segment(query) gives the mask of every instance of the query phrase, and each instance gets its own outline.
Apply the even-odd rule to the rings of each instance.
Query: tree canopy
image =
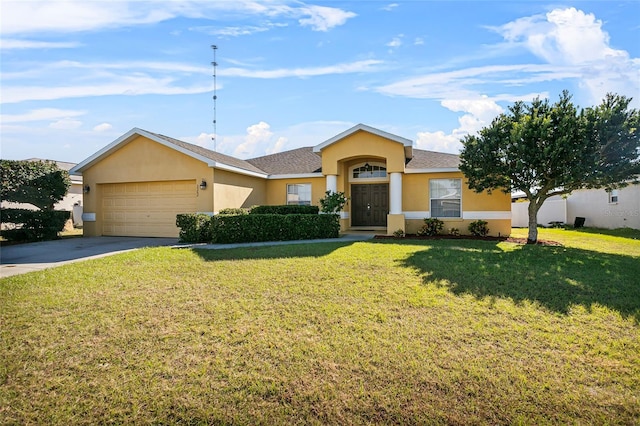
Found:
[[[68,172],[59,168],[54,161],[32,161],[0,160],[0,173],[1,177],[0,196],[5,201],[31,204],[42,210],[54,210],[54,204],[63,199],[67,192],[70,185],[70,180]]]
[[[535,98],[531,103],[517,102],[476,135],[468,135],[462,140],[463,146],[460,168],[468,180],[469,187],[477,192],[499,190],[506,192],[522,191],[530,202],[529,209],[529,231],[528,242],[537,242],[537,212],[547,198],[555,195],[568,194],[575,190],[583,188],[612,188],[626,185],[640,176],[640,138],[639,134],[640,114],[638,110],[628,108],[632,99],[609,93],[600,105],[583,110],[574,105],[568,92],[564,91],[553,105],[546,99]]]

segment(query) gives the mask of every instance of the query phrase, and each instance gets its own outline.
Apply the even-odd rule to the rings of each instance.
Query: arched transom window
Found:
[[[352,172],[352,178],[357,179],[386,178],[387,174],[386,167],[379,165],[373,165],[366,163],[359,167],[354,168]]]

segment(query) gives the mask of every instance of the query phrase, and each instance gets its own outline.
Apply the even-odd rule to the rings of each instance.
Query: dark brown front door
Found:
[[[352,226],[386,226],[389,207],[388,194],[388,184],[355,184],[351,186],[351,204]]]

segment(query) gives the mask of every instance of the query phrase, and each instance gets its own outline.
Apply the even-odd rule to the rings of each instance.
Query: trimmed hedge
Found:
[[[205,243],[211,241],[211,216],[206,214],[178,214],[176,218],[176,224],[179,229],[180,227],[179,235],[180,241],[194,243]]]
[[[247,215],[227,216],[214,216],[211,220],[212,243],[236,243],[270,241],[283,241],[328,238],[337,238],[339,234],[339,215],[329,214],[318,215],[306,214],[252,214]]]
[[[285,215],[296,214],[311,215],[315,215],[319,214],[319,207],[312,205],[277,205],[273,206],[267,205],[261,205],[259,206],[252,207],[249,213],[262,215],[266,214]]]
[[[331,214],[292,214],[288,215],[266,214],[234,215],[217,215],[212,217],[205,214],[179,214],[176,219],[176,224],[180,229],[180,240],[184,242],[197,243],[205,242],[220,243],[229,243],[300,240],[308,239],[335,238],[339,236],[339,215]]]
[[[58,236],[58,232],[62,231],[68,219],[70,218],[71,212],[67,211],[41,210],[9,209],[2,209],[0,212],[2,223],[11,223],[16,225],[16,229],[8,229],[0,231],[0,235],[10,241],[39,241],[56,239]]]

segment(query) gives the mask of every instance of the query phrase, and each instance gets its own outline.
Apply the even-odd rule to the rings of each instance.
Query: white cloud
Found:
[[[495,117],[504,111],[497,103],[486,97],[474,100],[443,100],[441,103],[442,106],[454,112],[462,112],[467,113],[458,118],[459,126],[450,133],[446,135],[443,131],[429,132],[418,132],[416,144],[417,148],[436,151],[454,153],[458,153],[462,147],[460,141],[465,135],[474,134],[484,127],[490,124]]]
[[[416,37],[414,40],[414,45],[418,46],[420,45],[424,45],[425,43],[423,38],[421,37]]]
[[[72,72],[77,72],[86,83],[81,85],[70,85],[64,86],[46,85],[31,86],[27,84],[15,85],[3,84],[2,89],[2,97],[0,102],[5,104],[37,100],[51,100],[112,95],[124,95],[129,96],[153,94],[170,95],[207,93],[213,91],[213,83],[210,79],[211,68],[181,63],[153,62],[143,62],[139,61],[106,63],[83,63],[75,61],[59,61],[21,72],[2,73],[5,82],[13,80],[43,77],[56,78],[56,73],[60,75],[60,80],[74,80]],[[372,72],[383,62],[378,60],[364,60],[348,63],[342,63],[318,67],[266,70],[254,70],[243,68],[225,68],[219,71],[219,76],[269,79],[295,77],[301,78],[337,74]],[[205,78],[200,79],[200,84],[194,83],[193,74],[198,74]],[[218,83],[217,89],[221,89],[222,85]]]
[[[205,148],[213,150],[216,144],[214,142],[215,133],[207,133],[203,132],[196,136],[190,136],[180,137],[179,139]]]
[[[106,122],[95,126],[93,129],[96,132],[103,132],[111,130],[113,127],[110,123],[106,123]]]
[[[391,3],[381,8],[381,10],[387,11],[391,11],[398,7],[400,5],[396,3]]]
[[[106,1],[94,2],[66,0],[52,1],[24,1],[10,0],[3,2],[3,12],[1,20],[2,34],[11,34],[49,32],[61,32],[65,33],[98,29],[103,28],[160,22],[173,16],[171,2],[167,2],[167,6],[154,8],[151,2],[132,2]]]
[[[10,123],[29,122],[44,121],[59,120],[63,118],[76,117],[86,114],[86,111],[70,110],[66,110],[54,108],[43,108],[39,109],[31,110],[23,114],[4,114],[0,115],[0,123],[5,124]]]
[[[319,67],[296,68],[288,69],[262,70],[252,70],[241,68],[227,68],[220,71],[220,75],[229,76],[267,79],[293,77],[308,77],[324,75],[353,73],[372,72],[377,70],[376,65],[380,65],[384,61],[376,60],[362,60],[349,63],[344,63]]]
[[[65,118],[58,120],[49,124],[49,127],[53,129],[66,130],[71,130],[76,129],[82,126],[82,121],[77,120],[70,118]]]
[[[598,103],[608,91],[632,96],[640,92],[640,58],[630,58],[628,52],[611,48],[608,35],[602,28],[602,23],[595,16],[573,8],[551,10],[548,14],[522,18],[492,29],[502,35],[505,42],[495,53],[515,49],[526,49],[538,57],[543,63],[531,64],[500,64],[456,69],[452,71],[436,72],[410,77],[375,88],[380,93],[392,96],[401,96],[425,99],[476,99],[483,93],[489,93],[492,100],[532,100],[530,94],[491,94],[492,90],[516,89],[532,83],[563,82],[572,82],[588,90],[592,104]]]
[[[354,123],[338,121],[319,121],[299,123],[282,129],[275,130],[267,123],[262,121],[258,123],[248,127],[245,134],[220,136],[217,142],[217,151],[240,158],[254,158],[260,156],[277,153],[302,147],[309,147],[317,145],[351,127]],[[183,137],[182,140],[212,149],[214,145],[209,141],[211,134],[203,133],[195,137]]]
[[[69,48],[75,48],[80,46],[83,44],[76,42],[49,42],[33,40],[5,39],[0,39],[0,49],[6,50],[13,49],[46,49]]]
[[[402,96],[426,99],[476,99],[481,96],[480,91],[483,87],[491,85],[504,86],[519,86],[532,81],[550,81],[561,77],[578,76],[576,73],[564,68],[548,65],[538,65],[524,64],[522,65],[490,65],[443,72],[431,73],[409,78],[376,88],[378,92],[392,96]],[[513,95],[505,95],[498,98],[511,99],[517,99],[520,97]]]
[[[211,85],[201,86],[183,87],[173,84],[173,78],[163,78],[124,76],[117,81],[85,85],[52,87],[54,86],[20,86],[2,87],[2,103],[14,103],[37,100],[51,100],[112,95],[122,95],[129,96],[153,94],[170,95],[206,93],[212,91]]]
[[[392,39],[392,40],[385,45],[388,47],[392,48],[397,48],[401,46],[402,44],[402,39],[404,36],[405,35],[401,34]]]
[[[1,34],[36,34],[46,32],[69,33],[156,23],[182,16],[186,17],[219,19],[223,14],[264,16],[269,18],[298,19],[301,26],[308,26],[315,31],[326,31],[342,24],[357,14],[337,8],[296,3],[296,7],[288,6],[286,1],[257,2],[252,0],[220,1],[201,0],[143,1],[127,0],[109,1],[60,0],[33,1],[15,0],[3,0],[3,12],[0,23]]]
[[[299,8],[299,10],[304,14],[309,16],[298,20],[302,26],[310,26],[315,31],[327,31],[334,27],[342,25],[349,19],[358,16],[354,13],[345,11],[340,9],[322,6],[313,5]]]
[[[426,131],[417,133],[416,147],[420,149],[440,152],[453,153],[458,154],[462,148],[462,144],[460,142],[461,136],[457,136],[454,131],[450,134],[446,134],[442,131],[430,132]]]
[[[553,9],[545,15],[538,15],[522,18],[493,29],[501,35],[507,43],[522,46],[541,59],[549,64],[571,70],[578,75],[573,76],[581,86],[589,91],[592,103],[598,103],[608,91],[632,96],[640,91],[640,60],[629,56],[627,51],[611,48],[609,34],[602,29],[603,23],[593,15],[574,8]]]
[[[237,26],[220,28],[208,26],[204,27],[193,27],[189,30],[201,32],[210,35],[222,36],[231,37],[235,37],[255,34],[257,33],[269,31],[273,26],[242,26],[244,27]]]
[[[233,152],[233,155],[239,158],[250,158],[261,154],[267,151],[269,145],[283,144],[282,138],[278,138],[274,143],[273,138],[273,134],[268,123],[262,121],[247,128],[247,134],[244,139],[244,142],[237,146]]]

